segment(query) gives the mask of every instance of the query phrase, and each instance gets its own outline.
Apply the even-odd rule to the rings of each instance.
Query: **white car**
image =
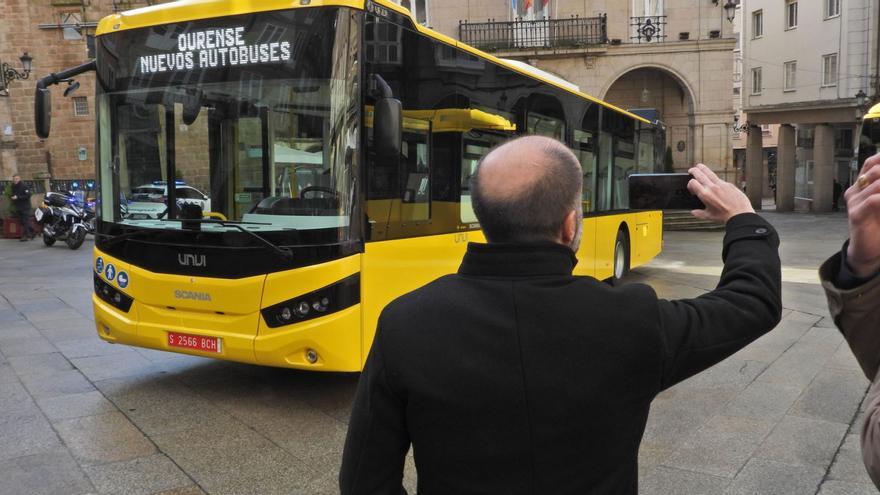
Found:
[[[150,184],[143,185],[133,189],[127,201],[127,219],[156,219],[166,217],[168,185],[163,181],[157,181]],[[178,180],[175,188],[177,204],[187,203],[199,205],[204,213],[211,211],[211,202],[209,197],[197,189]]]

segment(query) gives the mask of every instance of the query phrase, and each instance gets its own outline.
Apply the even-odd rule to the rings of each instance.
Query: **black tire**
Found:
[[[618,234],[615,241],[614,250],[614,257],[612,278],[614,281],[618,281],[625,277],[629,272],[630,268],[630,245],[628,236],[623,228],[617,232]]]
[[[52,236],[45,233],[43,233],[42,236],[43,243],[48,247],[50,247],[54,245],[56,241],[56,238]]]
[[[71,250],[75,250],[79,248],[83,243],[85,239],[86,235],[86,230],[81,228],[69,233],[65,241],[67,245]]]

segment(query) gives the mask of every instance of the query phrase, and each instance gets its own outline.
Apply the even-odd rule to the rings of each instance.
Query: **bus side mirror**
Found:
[[[42,139],[48,138],[50,134],[51,122],[51,94],[50,89],[38,86],[35,91],[35,105],[34,109],[35,123],[35,129],[38,136]]]
[[[398,158],[401,152],[402,134],[402,105],[400,101],[394,98],[380,98],[376,100],[374,113],[373,138],[374,147],[378,156],[390,158]]]

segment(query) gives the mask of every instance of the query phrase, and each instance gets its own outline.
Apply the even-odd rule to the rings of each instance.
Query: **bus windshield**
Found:
[[[286,233],[278,240],[284,244],[342,242],[350,239],[350,226],[357,200],[355,183],[360,121],[357,12],[346,9],[302,9],[152,27],[99,37],[98,61],[99,89],[100,220],[112,224],[166,230],[180,230],[191,220],[207,218],[241,223],[241,227],[257,232]],[[223,232],[233,230],[227,223],[202,222],[199,230]]]

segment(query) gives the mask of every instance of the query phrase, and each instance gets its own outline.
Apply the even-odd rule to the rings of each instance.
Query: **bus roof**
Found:
[[[436,40],[459,48],[481,58],[492,62],[513,71],[541,81],[625,115],[641,122],[651,124],[648,120],[582,92],[577,86],[526,64],[499,58],[421,25],[415,22],[409,10],[388,0],[301,0],[297,3],[287,0],[262,0],[258,2],[251,0],[178,0],[171,3],[159,4],[110,15],[100,21],[96,30],[96,36],[127,30],[165,24],[269,11],[326,6],[342,6],[361,10],[365,10],[365,3],[369,1],[395,11],[411,19],[419,32]]]
[[[870,108],[870,110],[865,114],[863,118],[864,120],[871,119],[875,119],[880,118],[880,103],[878,103]]]

